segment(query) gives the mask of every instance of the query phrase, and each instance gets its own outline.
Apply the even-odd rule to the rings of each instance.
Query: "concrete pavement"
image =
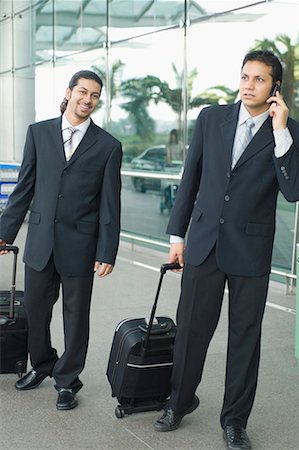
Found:
[[[161,413],[151,412],[134,414],[121,419],[116,418],[114,412],[117,402],[111,395],[110,387],[105,375],[110,349],[115,327],[120,320],[129,317],[141,317],[149,315],[158,281],[160,265],[166,260],[166,254],[135,246],[133,252],[130,243],[121,243],[118,260],[113,274],[104,279],[95,279],[91,313],[91,335],[88,356],[85,369],[81,377],[85,387],[78,393],[79,407],[71,411],[57,411],[55,405],[57,396],[52,379],[47,379],[35,391],[17,392],[13,386],[18,377],[14,374],[0,375],[0,412],[1,416],[0,431],[0,450],[23,449],[66,449],[123,449],[140,450],[144,449],[163,450],[220,450],[225,448],[219,423],[219,413],[221,408],[223,393],[227,331],[227,295],[224,301],[220,321],[208,353],[203,380],[197,392],[201,401],[199,408],[192,414],[184,418],[179,429],[170,433],[156,433],[152,425]],[[256,399],[247,430],[255,450],[299,450],[299,369],[294,355],[295,297],[285,295],[285,286],[271,281],[263,328],[262,353],[259,382]],[[157,315],[168,315],[174,318],[180,289],[180,274],[168,273],[163,284]],[[61,304],[60,299],[54,309],[52,328],[53,345],[62,353],[63,347]],[[8,257],[1,261],[0,288],[9,285]],[[23,266],[19,264],[17,289],[23,289]],[[16,243],[22,248],[24,233],[23,229]]]

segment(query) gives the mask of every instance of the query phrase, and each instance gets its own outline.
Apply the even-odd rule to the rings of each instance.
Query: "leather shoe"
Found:
[[[58,392],[58,397],[57,401],[56,406],[58,410],[70,410],[75,408],[78,404],[78,400],[73,390],[72,389],[60,388]]]
[[[252,448],[250,440],[244,428],[240,426],[226,426],[223,431],[223,438],[226,443],[228,449],[235,450],[248,450]]]
[[[32,370],[29,372],[19,380],[16,382],[15,387],[18,390],[27,390],[34,389],[40,385],[45,378],[49,376],[48,374],[40,373],[39,373],[34,370]]]
[[[199,403],[199,398],[195,395],[192,403],[190,407],[186,411],[181,414],[176,414],[170,406],[166,406],[164,413],[161,418],[156,421],[154,426],[156,431],[163,432],[172,431],[178,428],[184,416],[191,413],[198,407]]]

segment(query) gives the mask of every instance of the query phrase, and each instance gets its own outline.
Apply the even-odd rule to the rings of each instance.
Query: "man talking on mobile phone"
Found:
[[[177,313],[178,327],[175,342],[171,397],[163,415],[155,424],[155,429],[160,432],[171,431],[179,427],[183,417],[196,409],[200,402],[195,393],[201,379],[207,351],[218,322],[226,283],[229,291],[229,329],[224,399],[220,419],[224,439],[228,449],[251,449],[251,444],[245,428],[254,402],[257,383],[260,352],[261,327],[267,294],[275,228],[275,218],[277,197],[279,190],[289,202],[299,201],[299,124],[288,117],[288,109],[279,91],[272,97],[273,89],[282,84],[282,66],[277,57],[270,51],[254,51],[247,54],[243,60],[240,82],[240,101],[232,105],[213,106],[203,109],[199,115],[187,157],[182,179],[171,214],[167,230],[171,237],[169,262],[178,262],[183,268],[181,295]],[[191,220],[186,247],[183,241]]]

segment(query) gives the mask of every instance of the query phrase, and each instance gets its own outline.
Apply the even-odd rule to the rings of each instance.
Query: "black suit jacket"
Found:
[[[192,217],[185,253],[185,261],[192,265],[198,265],[202,263],[216,243],[216,252],[219,268],[226,273],[242,276],[260,276],[270,272],[275,225],[275,216],[277,197],[279,188],[288,201],[299,201],[299,124],[292,119],[288,119],[288,127],[294,142],[288,152],[281,159],[274,156],[274,140],[270,116],[255,135],[232,171],[231,169],[232,151],[240,106],[240,102],[233,105],[214,106],[203,109],[198,118],[189,150],[181,183],[167,229],[167,233],[184,237]]]
[[[122,153],[120,142],[92,122],[71,159],[66,163],[61,130],[61,117],[30,125],[27,134],[23,160],[17,185],[10,197],[7,207],[1,218],[0,227],[0,238],[10,243],[14,240],[30,205],[29,225],[24,254],[24,262],[39,272],[44,268],[53,251],[57,267],[63,275],[86,276],[93,272],[94,260],[114,264],[118,247],[120,226],[120,169]]]

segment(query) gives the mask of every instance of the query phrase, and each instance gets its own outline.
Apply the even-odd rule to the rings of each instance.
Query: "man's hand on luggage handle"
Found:
[[[113,265],[107,263],[96,261],[94,267],[94,272],[97,272],[97,275],[100,277],[104,277],[110,274],[113,270]]]
[[[0,239],[0,246],[4,246],[8,243],[7,242]],[[2,250],[0,251],[0,255],[3,255],[8,253],[8,251]]]
[[[184,242],[180,243],[171,243],[170,245],[170,249],[169,254],[168,263],[174,263],[178,262],[182,268],[184,264],[184,257],[183,259],[184,249]],[[182,269],[177,269],[179,270],[174,270],[174,272],[182,272]]]

